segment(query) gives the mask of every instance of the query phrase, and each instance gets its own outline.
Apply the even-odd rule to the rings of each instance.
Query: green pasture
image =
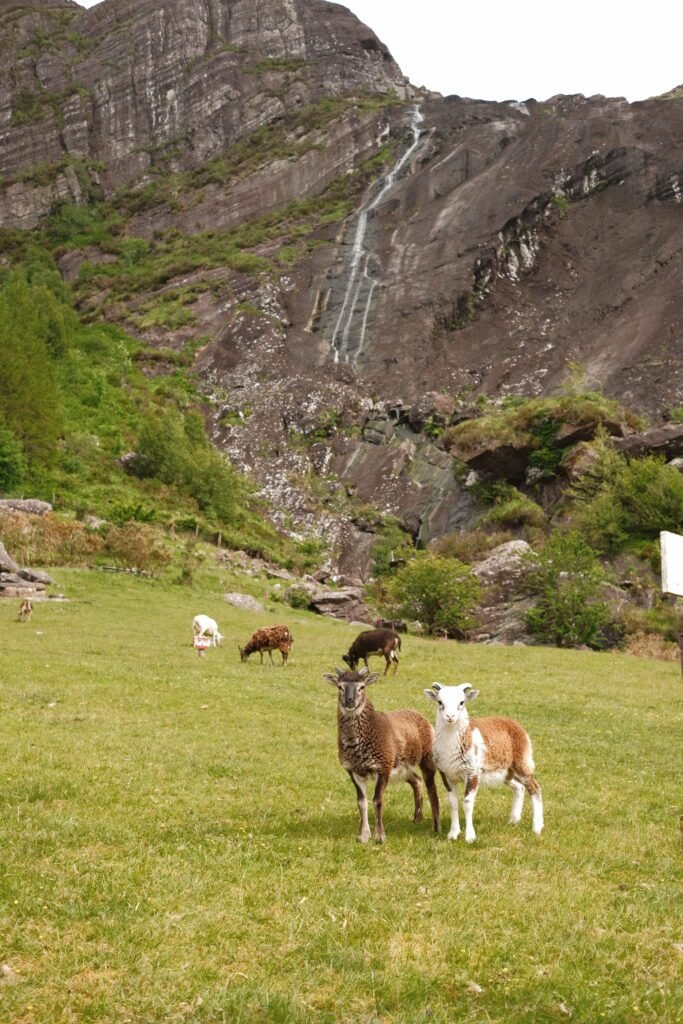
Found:
[[[0,603],[0,1022],[16,1024],[196,1022],[200,1024],[352,1024],[607,1022],[683,1022],[683,851],[681,847],[683,686],[678,665],[613,654],[473,645],[405,637],[400,671],[372,688],[371,697],[378,708],[415,707],[433,719],[422,690],[432,682],[468,681],[482,690],[472,714],[512,714],[530,731],[545,802],[546,828],[540,838],[531,833],[528,801],[520,827],[508,826],[509,790],[482,791],[475,812],[477,843],[447,842],[447,801],[439,786],[445,829],[435,838],[428,822],[411,824],[412,795],[407,784],[390,787],[385,802],[386,845],[359,846],[355,793],[336,756],[336,693],[321,677],[335,666],[358,629],[275,604],[257,617],[222,602],[223,580],[192,589],[120,575],[55,570],[58,585],[72,600],[37,604],[30,625],[16,622],[18,600]],[[256,626],[277,622],[289,624],[295,639],[289,665],[240,663],[237,648]],[[199,611],[216,617],[225,636],[223,647],[199,657],[191,647],[191,618]]]

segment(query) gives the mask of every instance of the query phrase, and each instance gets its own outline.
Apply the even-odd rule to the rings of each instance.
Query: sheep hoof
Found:
[[[365,844],[369,841],[370,837],[370,832],[364,833],[359,834],[357,838],[359,843]]]

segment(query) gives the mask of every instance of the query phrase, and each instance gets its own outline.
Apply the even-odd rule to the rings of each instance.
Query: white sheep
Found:
[[[534,776],[535,769],[530,738],[519,722],[503,717],[488,717],[470,720],[465,705],[480,694],[468,684],[449,686],[435,683],[423,692],[437,704],[437,710],[433,759],[447,789],[452,824],[447,838],[455,840],[460,832],[457,796],[453,785],[459,781],[464,782],[465,839],[470,843],[476,839],[473,823],[473,810],[479,781],[492,788],[505,783],[514,791],[509,823],[516,824],[521,820],[525,789],[530,794],[532,805],[532,828],[535,833],[540,833],[544,825],[541,788]]]
[[[193,638],[199,636],[206,636],[211,638],[213,646],[219,645],[224,636],[220,633],[216,621],[212,618],[203,614],[199,614],[194,617],[192,625],[193,633]]]

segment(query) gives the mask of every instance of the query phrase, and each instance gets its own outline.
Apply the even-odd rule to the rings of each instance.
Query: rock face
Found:
[[[44,0],[38,5],[0,4],[0,227],[32,229],[43,222],[56,203],[101,200],[117,211],[125,233],[153,246],[158,238],[196,239],[245,228],[232,249],[246,257],[181,267],[142,294],[113,293],[111,275],[78,282],[81,265],[113,264],[120,258],[104,247],[65,248],[59,263],[84,310],[134,328],[146,344],[178,349],[198,343],[194,368],[217,411],[208,415],[212,439],[241,466],[256,477],[281,524],[324,535],[343,573],[366,576],[374,529],[356,509],[362,501],[399,517],[421,542],[473,522],[473,501],[454,474],[454,460],[431,441],[459,404],[483,398],[556,393],[567,383],[568,365],[581,368],[585,388],[596,387],[659,422],[663,410],[683,405],[682,324],[683,101],[678,92],[632,105],[619,98],[573,96],[498,104],[413,89],[377,36],[343,7],[318,0],[107,0],[86,11],[70,0]],[[139,310],[183,289],[196,292],[182,327],[147,326]],[[322,475],[327,491],[315,505],[301,479]],[[356,291],[364,298],[357,314],[345,320],[345,308]],[[352,337],[340,337],[339,324],[349,322]]]
[[[39,7],[3,4],[0,10],[4,79],[0,92],[0,171],[6,181],[0,219],[9,226],[34,227],[56,198],[81,200],[93,183],[107,195],[119,186],[143,179],[160,150],[166,150],[173,170],[199,166],[228,146],[291,109],[312,104],[322,96],[405,89],[405,81],[383,43],[345,9],[319,0],[110,0],[86,11],[70,0],[50,0]],[[52,182],[37,182],[23,173],[39,164],[55,168]]]

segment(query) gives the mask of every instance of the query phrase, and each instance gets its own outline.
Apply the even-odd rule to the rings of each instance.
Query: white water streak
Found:
[[[349,277],[340,313],[332,335],[332,346],[334,350],[334,362],[340,362],[345,356],[348,362],[348,343],[352,323],[360,297],[364,282],[370,282],[369,291],[365,302],[359,338],[356,348],[356,358],[363,348],[373,295],[378,282],[367,272],[371,255],[365,248],[365,239],[369,217],[381,203],[393,187],[400,172],[413,155],[419,144],[424,116],[417,105],[413,110],[411,118],[411,128],[413,135],[413,141],[386,176],[384,185],[373,199],[360,210],[353,244]],[[363,263],[362,273],[359,273],[362,259]]]

